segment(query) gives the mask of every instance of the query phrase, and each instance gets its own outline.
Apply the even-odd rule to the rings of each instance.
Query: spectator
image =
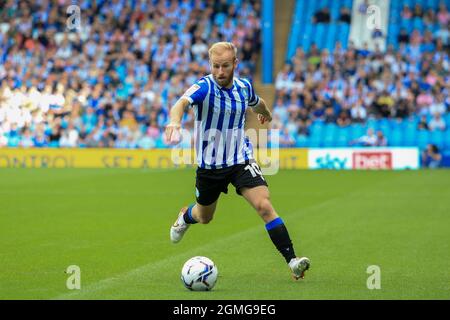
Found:
[[[421,115],[420,121],[419,121],[417,129],[420,130],[429,130],[428,121],[427,123],[427,118],[424,114],[422,117]]]
[[[378,141],[377,137],[374,133],[374,131],[371,127],[367,130],[367,134],[357,139],[350,142],[350,145],[354,145],[356,144],[362,146],[367,146],[372,147],[377,145],[377,141]]]
[[[385,90],[384,90],[378,98],[374,104],[378,114],[382,117],[388,117],[391,115],[391,111],[393,107],[395,102],[389,93]]]
[[[281,130],[279,129],[283,127],[283,122],[280,120],[279,115],[275,114],[273,114],[273,118],[271,123],[271,127],[274,129]]]
[[[423,18],[424,13],[422,8],[420,4],[416,3],[414,7],[413,13],[413,17],[416,18],[421,18],[419,19]]]
[[[313,119],[316,120],[324,121],[325,109],[325,107],[323,102],[319,100],[315,103],[314,108],[312,112]]]
[[[443,45],[443,46],[447,47],[449,45],[449,41],[450,33],[449,29],[446,25],[442,24],[440,24],[439,28],[434,34],[434,38],[441,41]]]
[[[114,148],[124,149],[128,148],[128,143],[126,131],[119,131],[117,138],[114,142]],[[101,143],[102,145],[107,146],[111,143],[113,142],[110,140],[108,135],[106,131],[103,135]]]
[[[346,7],[342,7],[340,10],[339,20],[337,21],[349,24],[351,24],[351,14],[350,9]]]
[[[410,38],[409,34],[406,29],[402,28],[400,31],[399,35],[398,35],[397,39],[399,43],[403,43],[408,44],[410,40]]]
[[[413,13],[409,6],[405,4],[401,12],[401,18],[407,20],[412,19],[413,15]]]
[[[377,134],[377,138],[376,143],[375,145],[380,147],[384,147],[388,145],[387,138],[386,138],[381,130],[378,130],[376,136]]]
[[[191,48],[192,55],[193,55],[195,60],[201,60],[202,58],[203,57],[207,55],[208,51],[208,47],[204,40],[202,38],[198,37],[196,37],[194,43]]]
[[[59,146],[59,142],[61,137],[61,133],[62,131],[60,123],[59,123],[55,121],[52,126],[51,131],[49,135],[49,144],[52,146],[57,147]]]
[[[424,13],[423,20],[425,26],[430,26],[434,25],[435,21],[436,21],[436,17],[435,13],[432,8],[430,8]]]
[[[148,128],[147,133],[147,135],[151,138],[155,140],[160,136],[160,130],[157,124],[156,120],[151,120],[150,125]]]
[[[155,147],[156,145],[156,144],[155,140],[151,138],[148,134],[144,134],[137,142],[137,147],[143,149],[151,149]]]
[[[99,146],[99,141],[98,130],[96,127],[94,130],[89,133],[85,139],[84,143],[87,148],[94,148]]]
[[[358,49],[357,52],[358,55],[364,57],[364,58],[368,57],[371,53],[370,48],[369,50],[368,43],[366,42],[364,42],[363,47],[362,49]]]
[[[300,136],[306,137],[309,136],[309,126],[307,122],[308,121],[303,120],[299,120],[298,123],[298,129],[297,134]]]
[[[332,107],[328,107],[325,109],[324,122],[327,123],[336,123],[337,119],[336,114],[335,116],[334,109]]]
[[[352,122],[357,123],[363,123],[366,121],[367,113],[366,109],[364,108],[362,99],[359,99],[357,103],[353,104],[350,111]]]
[[[435,51],[435,44],[433,39],[433,35],[429,30],[425,31],[422,41],[421,48],[422,53],[423,52],[431,52]]]
[[[310,116],[307,109],[304,107],[303,107],[299,109],[299,112],[297,116],[297,120],[306,123],[304,124],[308,127],[310,126],[312,122]]]
[[[288,130],[289,135],[293,136],[294,138],[294,135],[297,131],[298,130],[297,126],[298,126],[296,119],[295,113],[291,113],[289,119],[287,123],[287,124],[283,127]]]
[[[444,97],[442,93],[440,93],[436,96],[436,100],[430,105],[429,110],[430,114],[434,114],[439,113],[437,114],[443,115],[447,110],[444,100]]]
[[[371,39],[384,38],[385,36],[383,32],[380,28],[375,28],[372,32],[371,37],[373,38]]]
[[[437,17],[440,24],[445,26],[446,24],[447,26],[450,20],[450,13],[449,13],[445,2],[442,1],[439,6],[439,10],[437,14]]]
[[[35,137],[33,138],[33,142],[34,146],[39,148],[42,147],[47,147],[48,145],[48,139],[45,135],[42,129],[41,129],[37,131]]]
[[[395,112],[395,117],[398,119],[405,119],[409,117],[410,113],[410,109],[408,103],[409,102],[405,99],[400,99],[396,105]]]
[[[107,130],[103,130],[101,133],[100,138],[98,141],[98,147],[101,148],[112,148],[113,146],[114,140],[109,131]]]
[[[442,156],[437,146],[433,144],[428,144],[426,148],[422,153],[421,155],[422,161],[422,166],[426,168],[439,168],[441,164],[442,158]]]
[[[63,148],[73,148],[78,146],[78,141],[79,135],[78,131],[74,128],[73,124],[69,124],[69,128],[63,131],[59,141],[59,146]]]
[[[326,7],[325,7],[316,12],[313,17],[313,23],[317,24],[318,23],[330,23],[331,19],[329,11],[330,10]]]
[[[444,131],[446,128],[446,124],[444,120],[439,113],[435,113],[430,121],[428,125],[429,129],[429,130],[433,131],[438,130]]]
[[[293,79],[292,67],[288,64],[285,64],[282,71],[278,74],[276,78],[275,85],[276,90],[289,90],[290,86],[290,83]]]
[[[31,133],[31,132],[28,128],[24,127],[22,130],[22,135],[21,139],[19,143],[19,146],[25,148],[33,147],[34,145],[33,139]],[[1,145],[1,141],[0,143]]]
[[[341,127],[346,127],[350,125],[351,124],[351,120],[347,111],[346,110],[342,110],[339,115],[337,119],[337,124]]]
[[[369,0],[365,0],[361,1],[361,2],[358,7],[358,12],[362,15],[366,15],[367,13],[368,8],[370,4],[369,5]]]
[[[123,117],[120,123],[120,127],[127,128],[132,131],[136,130],[138,125],[138,124],[134,115],[133,111],[129,110],[125,110],[123,114]]]
[[[287,128],[283,128],[280,134],[280,147],[293,147],[295,144],[295,139],[289,132]]]
[[[312,65],[308,67],[312,70],[312,66],[316,67],[320,64],[321,60],[321,57],[320,52],[316,44],[314,42],[311,46],[308,60],[308,64]]]

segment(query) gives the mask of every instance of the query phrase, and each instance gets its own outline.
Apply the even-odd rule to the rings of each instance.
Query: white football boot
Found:
[[[303,279],[305,271],[307,271],[310,267],[310,260],[306,257],[297,257],[292,259],[289,263],[289,266],[292,272],[293,278],[296,280]]]
[[[170,238],[173,243],[178,243],[182,238],[189,227],[190,225],[185,222],[183,216],[187,210],[189,208],[186,207],[182,208],[177,219],[173,225],[171,226],[170,233]]]

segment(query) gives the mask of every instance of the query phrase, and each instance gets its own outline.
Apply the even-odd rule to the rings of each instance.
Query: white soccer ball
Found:
[[[206,257],[201,256],[197,256],[188,260],[184,265],[181,272],[181,279],[185,287],[190,290],[195,291],[209,291],[215,286],[217,279],[218,274],[218,270],[216,266],[213,261]]]

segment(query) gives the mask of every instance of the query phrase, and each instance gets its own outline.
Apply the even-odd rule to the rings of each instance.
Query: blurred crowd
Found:
[[[66,10],[73,3],[63,0],[20,1],[0,0],[0,146],[21,147],[93,147],[148,148],[165,146],[161,135],[168,120],[168,109],[190,85],[209,71],[207,54],[209,44],[216,41],[231,41],[238,46],[238,75],[251,79],[254,74],[260,48],[260,0],[186,0],[174,1],[116,0],[78,1],[80,15],[79,28],[74,28],[72,14]],[[443,115],[449,112],[450,101],[449,56],[449,35],[450,15],[444,1],[436,11],[404,7],[401,13],[402,19],[422,18],[425,23],[440,23],[436,32],[415,30],[410,34],[400,33],[398,50],[391,46],[384,53],[379,50],[356,49],[352,43],[345,50],[338,41],[333,51],[320,50],[313,44],[307,53],[301,47],[276,76],[276,97],[273,107],[274,118],[273,127],[281,130],[282,146],[293,146],[298,135],[308,136],[313,122],[333,123],[343,128],[355,123],[366,123],[369,119],[390,118],[403,119],[417,117],[419,130],[447,130],[450,126]],[[312,23],[330,22],[329,10],[325,8],[315,13]],[[350,8],[341,8],[339,21],[350,23]],[[183,118],[186,129],[192,129],[194,122],[192,110]],[[379,136],[376,145],[385,144],[382,132],[372,132],[366,136]]]
[[[342,49],[341,43],[337,42],[334,51],[330,52],[326,49],[320,50],[313,44],[309,52],[304,52],[300,46],[295,54],[279,73],[276,78],[276,100],[274,106],[274,127],[283,130],[283,140],[294,146],[297,135],[309,136],[311,126],[314,122],[333,123],[343,128],[354,123],[367,123],[368,119],[394,118],[400,121],[413,117],[418,118],[418,130],[445,130],[450,127],[450,123],[446,123],[443,115],[450,111],[449,35],[450,15],[445,4],[439,7],[439,11],[434,13],[427,11],[427,15],[434,19],[439,19],[440,29],[434,34],[428,31],[422,33],[417,30],[401,41],[397,51],[390,45],[384,53],[378,49],[371,51],[367,49],[367,45],[361,49],[355,48],[351,40],[347,50]]]
[[[80,17],[78,30],[73,11],[66,11],[73,2],[61,0],[24,1],[0,0],[0,146],[20,147],[92,147],[151,148],[160,146],[162,129],[168,120],[168,109],[184,91],[200,77],[209,72],[208,59],[208,45],[216,41],[231,41],[239,47],[239,75],[251,78],[254,73],[260,47],[260,0],[182,0],[178,1],[116,0],[78,1]],[[184,120],[188,128],[193,126],[193,113],[187,113]]]

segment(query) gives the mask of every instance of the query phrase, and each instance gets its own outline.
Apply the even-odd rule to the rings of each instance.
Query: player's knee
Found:
[[[268,198],[264,198],[258,202],[256,206],[256,209],[259,215],[264,218],[266,216],[271,216],[273,213],[273,208],[269,199]]]

